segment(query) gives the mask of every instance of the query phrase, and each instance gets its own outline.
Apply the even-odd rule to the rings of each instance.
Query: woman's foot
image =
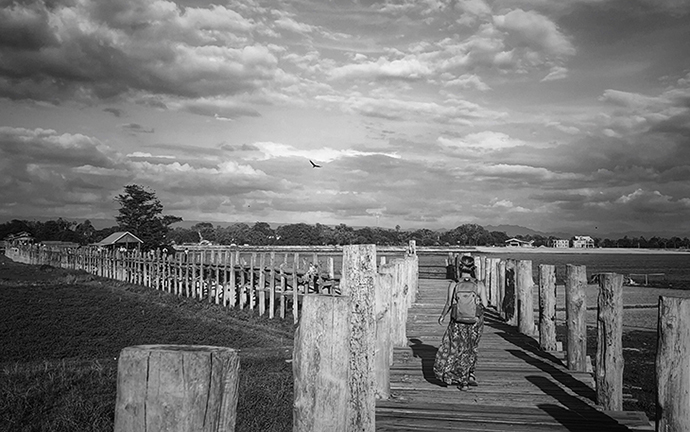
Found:
[[[461,391],[468,391],[470,389],[468,385],[466,384],[461,384],[456,387]]]
[[[478,384],[474,375],[475,374],[470,374],[468,382],[469,386],[478,386]]]

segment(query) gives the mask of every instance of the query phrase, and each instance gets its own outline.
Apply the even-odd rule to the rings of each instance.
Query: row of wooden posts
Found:
[[[300,322],[294,341],[293,366],[295,389],[293,424],[295,431],[347,430],[374,431],[375,398],[389,398],[389,373],[393,346],[408,346],[405,331],[408,309],[416,297],[419,268],[415,245],[412,241],[405,256],[387,263],[382,258],[377,268],[376,247],[372,245],[345,246],[342,252],[342,271],[335,291],[306,286],[294,299],[302,299]],[[151,427],[171,412],[172,406],[186,390],[179,386],[191,381],[190,372],[209,378],[207,397],[216,396],[204,406],[217,406],[216,427],[207,430],[234,431],[234,411],[230,412],[237,375],[234,350],[215,347],[195,347],[146,346],[125,348],[118,363],[118,395],[115,431],[163,430]],[[532,261],[490,258],[480,255],[476,260],[478,277],[486,282],[490,306],[508,323],[517,326],[520,332],[536,338],[545,351],[561,350],[556,338],[556,298],[555,265],[539,265],[536,284],[532,276]],[[690,394],[687,383],[690,377],[690,300],[660,296],[657,358],[658,430],[690,430]],[[598,348],[594,370],[598,403],[605,409],[622,410],[622,353],[623,276],[607,272],[600,277],[597,319]],[[99,255],[71,259],[29,248],[17,253],[17,248],[5,254],[33,264],[55,264],[85,269],[97,268],[100,275],[132,281],[130,268],[145,268],[141,281],[160,281],[154,287],[183,295],[185,285],[167,282],[156,275],[184,272],[184,265],[166,273],[159,263],[172,261],[161,256],[125,258]],[[566,332],[566,361],[570,370],[587,371],[589,363],[586,354],[586,267],[567,264],[565,286]],[[253,258],[248,266],[233,257],[207,259],[201,254],[198,259],[182,259],[197,277],[197,288],[188,292],[228,305],[231,301],[225,290],[198,288],[213,285],[200,276],[228,268],[238,278],[237,272],[255,268]],[[299,286],[298,255],[294,255],[292,269],[274,265],[273,254],[259,259],[260,274],[249,279],[291,280]],[[153,383],[179,396],[173,401],[165,399],[165,390],[149,395],[150,384],[142,385],[141,367],[160,368],[161,373],[144,375],[169,380],[171,384]],[[184,413],[196,409],[186,402],[177,412],[186,419],[198,418],[198,413]],[[535,288],[538,292],[538,323],[534,318]],[[448,265],[457,269],[458,254],[448,258]],[[226,278],[216,276],[216,287],[231,277],[225,272]],[[281,294],[287,298],[287,281]]]
[[[551,352],[562,351],[562,345],[556,338],[556,288],[555,265],[539,264],[536,282],[533,276],[533,264],[531,260],[500,259],[480,256],[476,260],[478,278],[486,282],[489,305],[510,325],[516,326],[519,332],[535,338],[544,351]],[[623,365],[622,332],[623,303],[622,298],[623,276],[611,273],[603,273],[599,283],[598,312],[597,318],[598,332],[598,348],[594,370],[598,404],[608,410],[622,410],[623,396]],[[592,371],[591,360],[587,357],[586,289],[588,282],[585,266],[566,265],[565,295],[566,329],[566,366],[573,371]],[[457,270],[459,266],[459,255],[448,258],[449,265]],[[538,316],[535,324],[534,299],[538,294]]]
[[[478,277],[487,283],[490,303],[507,323],[516,326],[520,332],[536,338],[544,351],[560,351],[562,344],[556,340],[556,281],[554,265],[539,265],[536,283],[533,278],[532,260],[497,259],[483,256],[476,260]],[[656,431],[690,431],[690,339],[690,299],[660,295],[658,305],[656,376],[657,388]],[[597,402],[604,410],[623,410],[623,378],[624,362],[622,341],[623,327],[623,290],[624,276],[616,273],[602,273],[598,279],[597,314],[597,348],[594,369]],[[587,355],[586,289],[588,282],[585,266],[565,265],[566,365],[572,371],[590,371],[591,361]],[[457,273],[459,266],[459,255],[449,257],[447,262]],[[534,290],[538,290],[538,324],[534,320]]]
[[[35,245],[18,245],[6,249],[6,254],[16,261],[37,265],[48,265],[75,270],[82,270],[95,275],[144,286],[233,308],[257,310],[259,315],[267,314],[269,318],[285,318],[291,314],[295,323],[299,320],[300,305],[304,295],[310,293],[338,294],[340,290],[339,277],[335,270],[335,260],[339,254],[331,253],[327,255],[314,253],[250,251],[226,248],[197,249],[168,254],[159,251],[143,252],[139,251],[99,250],[91,248],[69,249],[53,249]]]
[[[390,391],[389,374],[394,346],[407,346],[405,327],[408,309],[415,300],[417,288],[418,261],[413,241],[404,258],[377,261],[375,244],[343,247],[340,293],[333,295],[315,292],[304,295],[299,326],[295,334],[293,356],[294,394],[293,431],[316,432],[375,431],[375,398],[388,398]],[[237,351],[227,348],[200,346],[172,346],[149,345],[124,348],[119,358],[115,426],[115,432],[206,430],[227,432],[234,431],[239,369]]]

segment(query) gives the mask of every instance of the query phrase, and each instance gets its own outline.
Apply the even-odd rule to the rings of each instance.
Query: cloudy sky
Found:
[[[168,1],[164,0],[0,0],[0,217],[114,218],[119,207],[113,198],[128,184],[139,184],[156,192],[167,212],[189,220],[214,222],[343,223],[354,226],[452,228],[464,223],[520,225],[541,231],[568,229],[588,233],[635,230],[689,234],[690,215],[690,0],[291,0]],[[312,169],[310,159],[323,167]]]

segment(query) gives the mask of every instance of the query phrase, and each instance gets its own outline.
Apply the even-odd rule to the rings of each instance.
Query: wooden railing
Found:
[[[17,245],[6,250],[6,255],[16,261],[36,265],[46,265],[84,271],[99,276],[148,287],[182,296],[190,297],[233,308],[256,310],[259,315],[267,314],[269,318],[284,318],[291,316],[298,322],[300,305],[304,295],[312,293],[339,294],[340,270],[335,264],[340,264],[341,254],[336,251],[308,252],[301,249],[282,248],[278,251],[246,248],[200,248],[184,250],[171,254],[154,251],[145,253],[138,251],[108,251],[91,248],[67,249],[51,249],[36,245]]]

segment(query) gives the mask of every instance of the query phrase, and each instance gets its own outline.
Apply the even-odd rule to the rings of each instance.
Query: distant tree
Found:
[[[264,222],[256,222],[248,231],[248,243],[252,245],[267,245],[275,243],[275,232],[268,223]]]
[[[94,238],[96,231],[89,219],[75,226],[75,232],[80,239],[80,243],[86,245],[84,244],[89,244],[94,242]]]
[[[442,240],[440,240],[440,236],[438,232],[428,229],[424,228],[415,231],[411,234],[410,239],[415,240],[417,245],[422,246],[428,246],[439,245]]]
[[[143,249],[151,249],[166,244],[166,237],[170,229],[171,224],[182,221],[182,218],[168,215],[162,215],[163,206],[153,191],[148,190],[141,186],[134,184],[124,186],[124,193],[117,196],[116,201],[120,204],[119,215],[115,217],[121,230],[130,231],[144,242]]]
[[[284,225],[277,228],[276,234],[279,238],[278,244],[291,245],[319,245],[323,244],[317,227],[303,223],[294,224]]]
[[[22,232],[27,232],[35,236],[35,235],[29,222],[25,220],[14,219],[10,221],[2,224],[0,224],[0,240],[5,238],[11,234],[16,234]]]
[[[168,232],[168,239],[172,242],[179,245],[184,244],[190,244],[198,243],[199,241],[198,233],[188,228],[176,227]]]
[[[216,242],[216,231],[212,223],[208,222],[201,222],[194,225],[190,228],[193,232],[196,238],[194,241],[196,244],[202,240],[207,240],[211,242]]]
[[[32,231],[36,241],[56,241],[79,242],[80,238],[73,230],[77,222],[70,221],[60,218],[56,220],[50,220],[45,222],[35,221],[31,222]]]
[[[333,239],[334,244],[341,245],[348,245],[354,242],[356,237],[353,228],[341,223],[334,228]]]

